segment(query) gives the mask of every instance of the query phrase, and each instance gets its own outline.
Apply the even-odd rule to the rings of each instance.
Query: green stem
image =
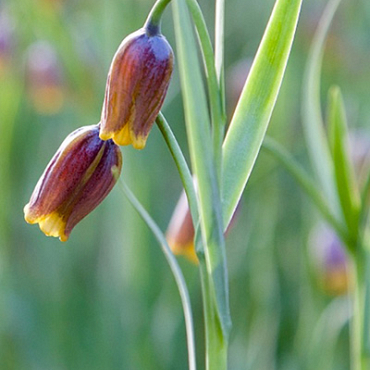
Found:
[[[125,194],[130,202],[151,230],[159,243],[170,267],[175,279],[180,295],[182,303],[185,321],[187,337],[188,352],[189,370],[196,370],[196,357],[195,350],[194,329],[191,306],[189,294],[184,277],[178,264],[168,245],[165,237],[160,229],[125,183],[122,180],[120,183]]]
[[[161,32],[161,23],[162,15],[165,9],[170,2],[172,0],[157,0],[151,10],[145,23],[144,27],[147,31],[149,35],[155,35]]]
[[[156,122],[164,138],[174,160],[176,165],[186,193],[191,214],[195,230],[197,226],[199,217],[198,210],[197,199],[192,176],[184,156],[180,147],[168,123],[161,112],[157,117]]]
[[[175,162],[177,167],[188,199],[189,207],[192,217],[194,228],[196,231],[195,243],[200,269],[200,274],[202,290],[206,337],[206,368],[210,370],[225,370],[227,367],[227,342],[224,338],[221,331],[219,320],[212,296],[212,285],[207,270],[206,262],[204,256],[204,249],[202,243],[198,225],[198,209],[197,200],[192,178],[191,174],[180,147],[171,129],[164,116],[160,113],[156,120],[156,122],[165,140]]]
[[[200,259],[199,261],[202,292],[203,306],[206,334],[206,370],[227,370],[227,355],[228,343],[227,339],[225,340],[222,334],[218,317],[214,304],[212,300],[211,284],[210,284],[205,261]]]
[[[369,279],[370,257],[369,251],[364,251],[362,248],[359,252],[353,262],[353,287],[353,312],[351,326],[351,353],[352,357],[351,362],[351,370],[368,370],[370,367],[370,354],[368,346],[369,334],[368,332],[369,328],[369,312],[369,295],[367,279]]]

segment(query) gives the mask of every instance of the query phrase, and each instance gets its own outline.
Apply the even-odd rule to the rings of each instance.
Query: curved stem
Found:
[[[159,113],[157,117],[156,122],[166,142],[169,149],[174,160],[180,175],[183,185],[185,191],[187,196],[189,207],[192,217],[195,231],[197,225],[199,216],[198,211],[197,199],[192,176],[184,156],[178,143],[170,127],[163,114]]]
[[[155,35],[161,32],[161,21],[162,15],[166,7],[170,2],[172,0],[157,0],[155,4],[153,6],[149,14],[144,26],[146,29],[149,35]]]
[[[180,147],[170,127],[162,113],[157,116],[156,122],[167,144],[178,169],[185,190],[188,198],[189,207],[192,217],[194,228],[196,230],[195,243],[199,264],[201,279],[203,304],[204,310],[204,315],[206,331],[206,369],[219,370],[226,369],[227,355],[227,341],[225,341],[223,335],[219,335],[221,330],[218,316],[212,298],[210,279],[207,269],[201,237],[197,226],[198,220],[198,205],[192,177]]]
[[[195,351],[194,328],[189,294],[184,277],[178,264],[168,245],[165,237],[160,229],[131,191],[124,181],[121,179],[120,183],[123,191],[132,205],[142,218],[153,233],[160,245],[174,276],[178,288],[182,303],[186,327],[188,351],[189,370],[196,370],[196,356]]]

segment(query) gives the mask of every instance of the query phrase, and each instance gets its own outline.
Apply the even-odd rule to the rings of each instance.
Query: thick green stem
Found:
[[[144,27],[150,35],[155,35],[161,32],[161,23],[162,15],[165,9],[170,2],[172,0],[157,0],[150,12],[148,17],[145,23]]]
[[[227,358],[228,342],[222,334],[218,317],[214,304],[212,301],[212,295],[210,291],[210,285],[207,271],[205,261],[200,260],[200,273],[202,292],[206,337],[206,370],[227,370]]]
[[[353,311],[351,327],[351,370],[368,370],[370,367],[369,336],[369,311],[369,283],[365,281],[369,279],[370,257],[369,251],[362,251],[353,262],[353,282],[352,286],[353,292]]]

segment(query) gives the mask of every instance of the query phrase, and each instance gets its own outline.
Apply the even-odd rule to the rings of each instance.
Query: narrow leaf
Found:
[[[334,87],[329,90],[328,119],[330,145],[334,164],[335,178],[340,202],[346,223],[355,244],[357,237],[359,221],[360,195],[358,185],[355,179],[354,172],[349,159],[348,136],[348,132],[343,100],[340,91],[338,87]]]
[[[304,79],[302,102],[303,125],[305,137],[311,162],[315,172],[315,175],[319,182],[329,203],[332,212],[339,217],[343,217],[341,215],[335,181],[333,162],[331,157],[322,117],[320,99],[320,78],[324,47],[327,34],[336,10],[341,0],[331,0],[328,4],[321,19],[312,43]]]
[[[211,139],[210,122],[207,103],[197,51],[197,47],[187,8],[184,0],[174,0],[173,9],[178,63],[183,96],[185,116],[192,168],[198,183],[200,225],[208,273],[211,277],[211,289],[219,317],[223,334],[227,335],[230,325],[225,248],[223,236],[221,207]]]
[[[301,6],[301,0],[277,0],[256,56],[233,117],[223,146],[223,161],[222,194],[224,229],[229,223],[250,175],[262,143],[278,94],[285,71],[294,37]]]

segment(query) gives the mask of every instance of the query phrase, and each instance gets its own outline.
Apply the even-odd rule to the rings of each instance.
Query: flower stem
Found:
[[[227,358],[228,340],[223,335],[216,309],[212,299],[211,287],[205,261],[200,259],[200,273],[202,292],[204,317],[205,321],[206,345],[206,370],[227,370]]]
[[[188,167],[180,147],[171,129],[164,116],[160,113],[156,120],[156,122],[166,142],[178,169],[186,193],[188,198],[189,208],[192,215],[194,230],[197,230],[195,240],[196,250],[199,262],[203,301],[203,306],[205,322],[206,342],[206,368],[209,370],[225,370],[227,367],[227,340],[223,335],[217,311],[212,293],[212,277],[208,273],[204,254],[204,250],[201,239],[198,226],[198,207],[196,195],[191,174]]]
[[[147,31],[148,34],[152,36],[160,33],[161,31],[161,23],[162,15],[165,9],[170,2],[172,0],[157,0],[155,4],[153,6],[151,10],[145,23],[144,27]]]
[[[120,183],[125,194],[132,205],[142,218],[153,233],[160,245],[174,276],[178,288],[182,303],[185,321],[187,337],[188,352],[189,370],[196,370],[196,357],[195,350],[194,329],[191,306],[189,295],[185,280],[177,261],[170,249],[168,245],[165,237],[160,229],[125,183],[121,179]]]
[[[163,114],[159,113],[157,117],[156,122],[164,138],[174,160],[180,175],[183,185],[185,191],[187,196],[189,207],[192,217],[195,231],[198,223],[198,210],[196,194],[193,182],[193,179],[186,161],[184,156],[178,143],[170,127]]]

